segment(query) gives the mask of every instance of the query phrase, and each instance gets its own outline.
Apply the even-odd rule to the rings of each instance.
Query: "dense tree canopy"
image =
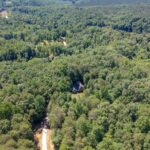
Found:
[[[29,6],[15,5],[6,7],[8,12],[8,18],[0,17],[0,118],[0,147],[3,149],[17,149],[21,150],[28,149],[37,149],[33,140],[34,126],[41,121],[45,113],[45,109],[48,108],[48,115],[53,133],[53,139],[56,149],[65,150],[126,150],[130,149],[137,150],[150,150],[150,73],[149,69],[150,65],[150,5],[128,6],[109,6],[87,7],[77,7],[65,5],[59,6],[50,5],[46,6],[39,4]],[[70,89],[74,83],[79,81],[84,85],[84,89],[83,93],[73,94]]]

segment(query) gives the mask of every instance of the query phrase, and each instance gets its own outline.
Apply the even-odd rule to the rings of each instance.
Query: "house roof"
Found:
[[[74,93],[79,92],[83,91],[84,87],[84,86],[80,81],[76,81],[78,82],[73,83],[72,90],[72,92],[76,92]]]

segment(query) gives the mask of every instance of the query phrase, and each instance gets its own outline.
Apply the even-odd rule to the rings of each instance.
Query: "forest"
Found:
[[[0,7],[8,7],[17,6],[24,5],[22,6],[30,5],[34,6],[49,5],[54,3],[58,5],[58,4],[62,3],[67,4],[65,3],[70,4],[71,4],[75,6],[87,6],[104,5],[109,5],[120,4],[118,5],[123,4],[149,4],[150,2],[150,0],[131,0],[133,1],[129,0],[0,0]]]
[[[78,5],[75,5],[80,3],[72,0],[73,3],[53,3],[47,0],[43,1],[33,0],[29,3],[25,0],[4,2],[6,1],[0,0],[0,9],[7,11],[7,18],[0,15],[0,150],[33,150],[37,149],[34,137],[35,125],[41,121],[45,115],[45,108],[48,110],[49,125],[52,130],[52,140],[57,150],[150,150],[150,51],[150,4],[116,5],[99,5],[92,7],[88,6]],[[73,85],[79,81],[85,86],[82,92],[73,93],[72,90]]]

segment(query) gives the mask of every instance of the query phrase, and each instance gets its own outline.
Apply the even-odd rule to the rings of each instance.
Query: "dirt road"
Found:
[[[46,116],[43,120],[41,124],[37,129],[34,136],[35,138],[35,140],[37,144],[38,150],[55,150],[54,147],[53,143],[52,142],[51,135],[52,131],[48,128],[48,119],[47,114]]]
[[[43,128],[42,133],[42,150],[47,150],[47,143],[48,145],[47,140],[47,129],[45,128]]]
[[[63,42],[63,43],[66,48],[67,44],[64,40]]]

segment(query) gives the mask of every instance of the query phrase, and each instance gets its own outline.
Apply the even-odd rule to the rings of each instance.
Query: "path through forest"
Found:
[[[46,113],[46,116],[41,123],[37,128],[34,136],[35,138],[35,140],[37,144],[38,150],[54,150],[54,146],[52,142],[51,136],[51,132],[52,132],[48,126],[48,117]]]
[[[42,133],[42,150],[47,150],[47,129],[45,128],[43,128]]]
[[[66,41],[63,41],[64,46],[66,47],[67,45]]]

